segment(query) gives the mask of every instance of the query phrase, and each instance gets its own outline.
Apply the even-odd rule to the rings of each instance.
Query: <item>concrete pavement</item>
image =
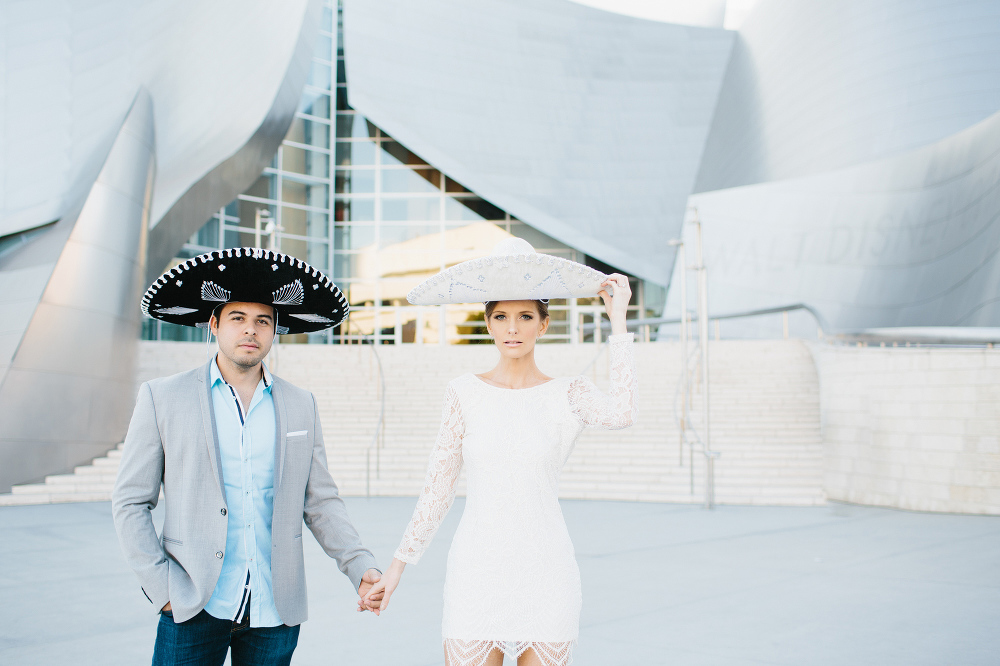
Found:
[[[583,577],[584,606],[576,666],[620,664],[749,665],[1000,665],[1000,518],[916,513],[836,504],[810,508],[724,506],[712,512],[685,505],[564,500],[563,509],[575,543]],[[149,664],[157,619],[120,554],[107,502],[0,508],[0,664]],[[305,539],[310,610],[293,663],[300,666],[350,664],[418,666],[442,663],[440,644],[441,593],[447,549],[462,511],[459,499],[421,564],[409,567],[389,612],[380,617],[354,613],[354,590],[312,538]],[[414,506],[413,498],[348,498],[349,510],[367,544],[386,565]]]

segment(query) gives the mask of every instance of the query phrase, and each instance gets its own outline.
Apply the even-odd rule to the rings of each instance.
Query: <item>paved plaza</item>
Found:
[[[1000,518],[926,514],[835,504],[816,508],[722,507],[710,512],[694,506],[566,500],[563,505],[582,571],[584,604],[576,666],[627,664],[732,665],[1000,665]],[[157,619],[120,554],[107,502],[0,508],[0,664],[13,666],[70,663],[77,665],[149,664]],[[441,593],[447,550],[463,506],[459,500],[421,564],[409,567],[390,610],[381,617],[355,613],[352,587],[311,538],[306,540],[310,620],[304,625],[294,663],[300,666],[354,664],[414,666],[440,664]],[[413,508],[413,498],[347,499],[354,522],[381,562],[387,564]]]

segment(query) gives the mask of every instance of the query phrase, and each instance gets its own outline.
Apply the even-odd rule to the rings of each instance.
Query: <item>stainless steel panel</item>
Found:
[[[152,102],[145,90],[139,92],[98,176],[75,219],[61,221],[61,230],[71,229],[42,296],[0,386],[0,492],[8,491],[11,485],[69,469],[109,449],[123,437],[134,398],[131,378],[139,327],[138,300],[143,288],[145,244],[155,163]]]
[[[667,242],[678,235],[735,36],[731,31],[677,25],[622,16],[559,0],[432,0],[416,3],[405,0],[348,0],[344,4],[344,35],[349,103],[386,132],[457,181],[546,234],[617,267],[662,285],[668,282],[674,251]]]
[[[252,185],[273,158],[292,122],[308,75],[322,4],[319,0],[310,0],[289,67],[280,85],[271,108],[261,125],[240,150],[214,168],[187,190],[162,217],[149,232],[149,244],[145,282],[150,283],[157,278],[191,235],[204,225],[210,216]]]
[[[830,173],[692,195],[703,225],[711,311],[718,315],[805,303],[818,312],[827,333],[886,327],[967,326],[1000,326],[1000,174],[1000,111],[983,122],[936,143],[900,155]],[[668,316],[679,311],[679,293],[672,289],[668,299]]]
[[[723,85],[694,191],[704,192],[825,172],[899,154],[941,140],[989,117],[1000,108],[1000,4],[992,0],[973,0],[957,3],[934,0],[839,0],[835,2],[812,2],[808,0],[771,0],[758,3],[742,26]]]

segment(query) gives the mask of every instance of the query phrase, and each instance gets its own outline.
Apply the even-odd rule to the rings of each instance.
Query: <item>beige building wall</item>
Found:
[[[1000,515],[1000,349],[855,348],[816,344],[812,348],[819,372],[822,425],[825,446],[826,490],[828,499],[913,510]]]

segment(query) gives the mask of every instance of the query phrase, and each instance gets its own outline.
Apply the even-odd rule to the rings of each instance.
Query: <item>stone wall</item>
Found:
[[[825,446],[825,487],[828,499],[925,511],[1000,514],[1000,349],[863,348],[815,344],[811,348],[819,372],[822,427]]]

